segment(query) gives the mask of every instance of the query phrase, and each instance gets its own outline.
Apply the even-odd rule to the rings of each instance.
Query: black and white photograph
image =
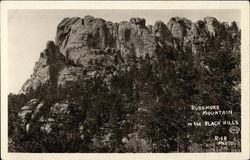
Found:
[[[1,115],[5,114],[6,129],[7,153],[82,153],[91,153],[97,156],[101,153],[146,153],[163,153],[167,154],[200,153],[245,153],[244,143],[248,144],[243,137],[249,130],[249,116],[246,112],[249,107],[249,88],[243,88],[249,86],[249,64],[242,63],[250,58],[242,53],[243,44],[242,37],[247,35],[241,33],[246,23],[242,16],[243,10],[239,7],[221,9],[217,7],[204,9],[198,7],[194,9],[186,8],[142,8],[134,9],[129,6],[122,9],[117,8],[69,8],[63,8],[46,9],[18,8],[8,9],[5,16],[7,24],[1,29],[6,29],[4,39],[5,49],[1,49],[2,67],[6,81],[1,97],[1,103],[6,104],[4,111],[1,104]],[[155,3],[161,5],[160,1]]]

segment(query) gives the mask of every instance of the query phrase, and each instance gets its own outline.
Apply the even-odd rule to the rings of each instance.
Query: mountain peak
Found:
[[[35,64],[34,72],[32,76],[23,86],[20,93],[26,93],[30,88],[35,89],[51,80],[51,76],[56,81],[58,80],[62,73],[71,74],[72,68],[77,67],[83,68],[88,66],[89,62],[102,59],[104,57],[98,53],[106,53],[103,55],[109,55],[109,61],[118,55],[115,54],[107,53],[108,49],[118,50],[120,53],[122,61],[128,63],[135,57],[145,57],[146,54],[152,57],[159,51],[171,59],[181,59],[180,52],[183,52],[182,58],[185,57],[189,57],[200,52],[201,45],[193,44],[194,41],[199,41],[201,35],[198,34],[201,32],[208,32],[212,35],[215,35],[216,29],[216,19],[212,17],[207,17],[203,20],[206,26],[205,31],[200,31],[195,23],[183,17],[172,17],[167,24],[160,20],[155,22],[154,26],[150,26],[146,27],[146,21],[144,18],[134,17],[130,18],[129,21],[123,21],[119,23],[114,23],[100,18],[96,18],[90,15],[87,15],[83,18],[77,17],[65,18],[58,24],[55,42],[51,41],[47,42],[45,50],[41,54],[39,61]],[[63,82],[52,82],[55,84],[65,84]],[[186,52],[188,49],[192,53]],[[56,75],[51,75],[52,71]]]

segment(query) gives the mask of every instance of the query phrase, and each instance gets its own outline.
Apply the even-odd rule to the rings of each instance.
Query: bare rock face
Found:
[[[60,27],[57,28],[57,32],[56,41],[62,53],[66,58],[68,61],[72,61],[74,64],[79,65],[85,66],[86,65],[86,61],[84,61],[84,57],[88,55],[90,56],[89,51],[93,49],[105,49],[107,45],[107,27],[104,20],[103,19],[95,18],[91,16],[85,16],[83,19],[81,18],[66,19],[59,24]]]
[[[130,22],[124,21],[119,23],[118,32],[118,39],[119,39],[118,43],[118,47],[121,51],[122,56],[124,57],[126,61],[130,60],[133,57],[145,57],[146,54],[153,55],[153,53],[156,47],[156,44],[154,40],[154,37],[150,35],[150,31],[145,25],[146,21],[143,19],[136,17],[138,18],[132,18],[131,17]]]
[[[57,86],[63,86],[70,82],[74,82],[85,77],[87,75],[92,75],[93,69],[88,69],[94,66],[94,68],[106,65],[115,67],[118,63],[128,66],[120,70],[125,70],[133,68],[132,66],[136,66],[136,62],[138,58],[153,57],[157,57],[158,63],[164,65],[168,60],[173,61],[180,60],[189,61],[193,59],[199,63],[200,54],[204,51],[204,47],[208,36],[215,36],[219,21],[212,17],[207,17],[202,21],[195,23],[185,18],[177,17],[172,17],[166,25],[163,21],[158,21],[153,25],[146,26],[146,20],[138,17],[133,17],[128,21],[123,21],[119,23],[115,23],[87,15],[83,18],[78,17],[68,18],[64,18],[57,27],[57,32],[55,42],[51,41],[48,42],[45,49],[40,55],[38,62],[36,62],[32,76],[27,80],[19,92],[25,94],[46,84]]]
[[[118,36],[118,29],[119,25],[118,23],[114,23],[110,21],[106,21],[108,22],[105,22],[107,30],[107,34],[106,32],[107,37],[106,42],[107,42],[106,45],[107,43],[107,48],[118,48],[117,44],[119,43]]]
[[[99,18],[95,18],[91,16],[86,16],[82,18],[65,19],[59,24],[57,32],[56,40],[56,44],[59,46],[60,50],[67,60],[72,62],[76,65],[81,66],[86,66],[89,58],[93,56],[91,54],[93,50],[104,50],[108,48],[115,48],[120,49],[122,54],[123,58],[138,56],[137,57],[145,55],[145,48],[150,49],[151,55],[154,48],[155,50],[153,39],[148,28],[145,25],[146,22],[145,19],[138,18],[131,18],[129,22],[125,21],[118,23],[107,22],[104,20]]]
[[[33,74],[31,76],[25,83],[22,87],[19,93],[25,93],[30,91],[31,90],[35,90],[40,86],[47,83],[56,83],[57,75],[58,70],[64,66],[64,57],[59,51],[58,47],[56,46],[55,45],[53,41],[48,41],[45,49],[43,52],[41,52],[38,62],[37,61],[33,70]]]
[[[173,37],[174,47],[179,50],[183,50],[186,51],[186,44],[187,44],[189,40],[194,40],[190,37],[195,36],[197,37],[198,32],[195,31],[196,27],[196,25],[192,22],[186,18],[174,17],[170,19],[167,25],[167,26],[171,33]]]
[[[105,20],[99,18],[95,18],[91,16],[85,16],[84,19],[84,24],[88,31],[92,33],[92,42],[91,47],[95,48],[96,49],[105,49],[107,45],[106,39],[107,39],[106,35],[107,29],[105,22]]]
[[[218,26],[218,22],[216,18],[212,17],[205,17],[203,20],[205,24],[207,29],[211,36],[215,36],[217,31],[215,31],[219,28],[217,28]]]
[[[173,36],[175,38],[180,40],[184,38],[187,34],[190,28],[190,23],[192,23],[188,20],[184,18],[176,17],[172,17],[174,18],[171,18],[167,25]]]
[[[65,46],[65,41],[66,43],[65,39],[67,39],[68,35],[71,30],[71,26],[79,19],[81,18],[77,17],[74,17],[72,18],[65,18],[58,24],[57,28],[57,32],[55,40],[55,44],[58,46]]]
[[[153,28],[153,32],[156,38],[156,41],[161,47],[169,45],[169,46],[173,46],[173,37],[170,31],[165,23],[161,21],[157,21],[154,26]]]

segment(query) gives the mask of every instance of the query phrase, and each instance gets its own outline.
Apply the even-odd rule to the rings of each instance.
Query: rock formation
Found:
[[[128,21],[123,21],[119,23],[114,23],[98,18],[93,17],[88,15],[83,18],[78,17],[68,18],[64,18],[57,27],[57,32],[55,42],[51,41],[48,42],[45,49],[41,54],[39,59],[34,68],[34,72],[30,78],[25,83],[19,93],[26,93],[31,89],[35,90],[40,86],[46,83],[52,83],[56,85],[62,85],[69,81],[76,81],[76,79],[83,76],[81,72],[91,62],[104,60],[114,64],[113,59],[121,54],[121,59],[127,63],[132,62],[133,57],[141,57],[145,58],[145,54],[151,57],[156,55],[158,49],[162,54],[166,54],[173,60],[177,58],[186,59],[192,55],[197,57],[201,51],[202,53],[202,41],[204,40],[196,24],[186,18],[176,17],[171,18],[167,24],[161,21],[157,21],[154,25],[146,27],[146,20],[142,18],[133,17]],[[218,23],[216,19],[212,17],[206,17],[203,21],[206,27],[205,33],[206,32],[213,36],[216,34],[216,27]]]

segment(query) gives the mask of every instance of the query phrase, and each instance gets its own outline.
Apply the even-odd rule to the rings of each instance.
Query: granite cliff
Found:
[[[185,18],[175,17],[171,18],[167,24],[161,21],[157,21],[153,26],[146,26],[146,20],[142,18],[132,18],[128,21],[123,21],[119,23],[114,23],[90,16],[86,16],[83,18],[76,17],[72,18],[64,18],[57,27],[57,32],[55,42],[51,41],[47,42],[45,50],[40,55],[38,62],[36,62],[32,76],[27,81],[23,86],[19,93],[24,93],[29,92],[30,89],[35,89],[44,84],[49,82],[55,85],[63,85],[68,81],[74,81],[82,76],[81,71],[91,63],[114,63],[115,59],[124,64],[134,63],[135,58],[145,58],[145,56],[153,57],[162,56],[173,61],[179,59],[188,61],[192,58],[198,58],[204,50],[208,36],[215,36],[217,28],[218,22],[214,17],[207,17],[202,21],[195,23]]]

